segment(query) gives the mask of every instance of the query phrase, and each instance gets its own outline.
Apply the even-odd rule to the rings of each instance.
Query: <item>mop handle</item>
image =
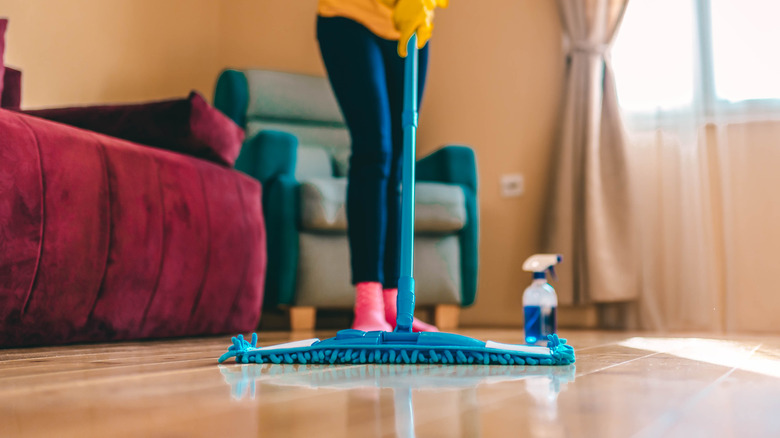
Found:
[[[403,134],[403,164],[401,224],[400,273],[398,287],[396,332],[412,332],[412,325],[415,301],[413,270],[414,244],[414,217],[416,146],[416,136],[418,113],[417,106],[418,84],[418,58],[417,37],[414,33],[407,44],[408,53],[405,61],[404,102],[402,118]]]

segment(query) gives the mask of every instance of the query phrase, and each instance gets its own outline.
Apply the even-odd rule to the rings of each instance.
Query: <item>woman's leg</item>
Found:
[[[379,44],[381,40],[363,26],[349,19],[338,17],[318,17],[317,33],[323,60],[335,95],[338,101],[351,135],[352,145],[347,191],[348,238],[351,256],[352,281],[356,286],[356,299],[354,328],[365,330],[389,330],[390,326],[385,321],[382,297],[382,289],[387,217],[387,183],[391,165],[392,146],[391,137],[391,120],[382,52]]]
[[[399,276],[400,262],[401,198],[402,165],[403,153],[403,128],[401,119],[403,110],[404,80],[404,71],[405,59],[397,55],[397,42],[383,41],[383,52],[391,121],[392,153],[391,164],[387,186],[387,225],[384,264],[384,288],[396,288]],[[418,63],[418,108],[422,98],[427,74],[428,56],[428,44],[423,49],[419,50]]]

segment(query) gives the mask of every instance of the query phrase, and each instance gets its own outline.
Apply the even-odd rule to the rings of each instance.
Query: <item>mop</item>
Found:
[[[418,66],[417,37],[413,34],[408,43],[408,55],[405,62],[404,106],[402,120],[404,134],[400,269],[398,288],[396,329],[391,332],[382,331],[340,330],[335,337],[323,340],[316,338],[257,348],[257,333],[252,335],[251,342],[240,335],[232,338],[232,344],[219,359],[219,364],[232,357],[239,363],[358,364],[448,364],[503,365],[567,365],[575,362],[574,349],[555,334],[548,336],[547,346],[509,344],[480,340],[457,334],[438,332],[412,332],[412,325],[415,302],[413,271],[414,203],[417,118]]]

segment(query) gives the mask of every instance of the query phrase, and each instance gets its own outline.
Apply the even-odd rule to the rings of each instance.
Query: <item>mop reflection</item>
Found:
[[[467,396],[460,398],[475,404],[466,409],[471,412],[479,412],[476,392],[479,386],[523,380],[527,380],[525,388],[532,396],[540,411],[544,412],[547,420],[553,421],[557,416],[557,396],[575,377],[575,366],[494,366],[472,365],[445,366],[439,365],[351,365],[347,366],[246,364],[240,365],[220,366],[220,370],[231,389],[232,397],[236,399],[254,399],[259,385],[292,386],[307,388],[325,388],[350,390],[364,388],[393,388],[396,435],[402,437],[415,437],[412,395],[414,391],[447,390],[464,390]],[[472,423],[470,436],[479,435],[479,426]]]

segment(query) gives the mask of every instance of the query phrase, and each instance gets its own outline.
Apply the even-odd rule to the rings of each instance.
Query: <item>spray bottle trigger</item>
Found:
[[[554,269],[554,265],[553,267],[552,265],[548,268],[551,276],[554,281],[557,281],[557,276]]]

